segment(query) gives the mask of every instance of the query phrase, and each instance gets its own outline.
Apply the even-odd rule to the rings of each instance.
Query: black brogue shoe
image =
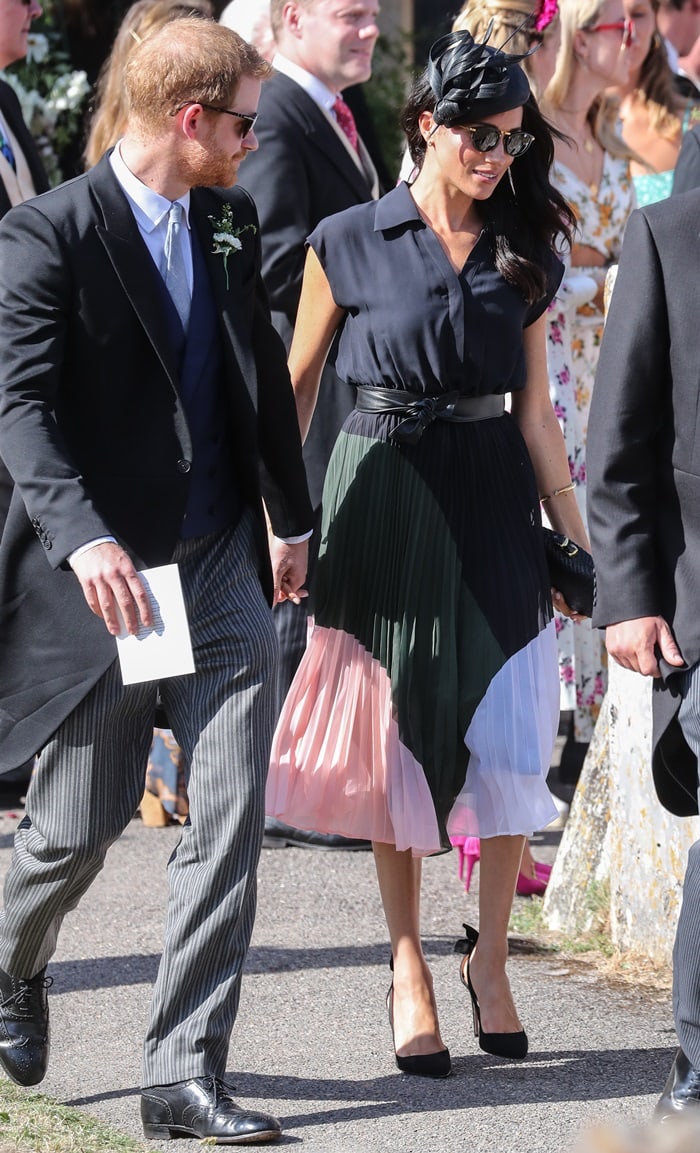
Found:
[[[661,1097],[655,1109],[656,1117],[663,1121],[700,1107],[700,1070],[692,1065],[680,1047],[676,1055]]]
[[[281,1124],[272,1116],[241,1109],[232,1098],[222,1080],[211,1076],[204,1076],[165,1086],[152,1086],[142,1090],[141,1112],[144,1134],[147,1138],[166,1140],[180,1136],[189,1136],[212,1141],[216,1144],[250,1144],[274,1141],[281,1136]]]
[[[0,1065],[12,1080],[23,1086],[33,1086],[42,1081],[47,1071],[50,1043],[49,1015],[47,991],[54,979],[46,977],[46,969],[42,970],[31,979],[15,978],[0,969]]]

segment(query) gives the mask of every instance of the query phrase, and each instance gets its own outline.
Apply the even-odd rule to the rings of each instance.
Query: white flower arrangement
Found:
[[[31,33],[28,39],[28,50],[26,59],[0,75],[14,90],[18,98],[26,124],[38,147],[51,184],[58,184],[64,177],[61,167],[61,158],[64,151],[73,141],[81,126],[81,115],[84,103],[91,90],[85,71],[71,71],[64,52],[52,53],[52,39],[40,33]]]
[[[212,250],[214,254],[223,255],[227,290],[229,286],[229,277],[227,263],[230,255],[242,249],[241,235],[250,229],[254,234],[257,230],[256,226],[250,223],[239,227],[235,227],[232,207],[227,202],[223,207],[220,220],[210,215],[209,220],[215,230],[213,236],[214,245]]]

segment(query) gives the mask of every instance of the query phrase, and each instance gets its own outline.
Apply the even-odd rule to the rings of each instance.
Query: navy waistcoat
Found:
[[[186,338],[176,309],[161,276],[158,280],[165,307],[169,335],[180,365],[179,390],[192,440],[192,459],[190,463],[190,484],[185,515],[180,536],[184,539],[204,535],[235,526],[239,520],[242,502],[235,476],[229,408],[223,383],[224,364],[217,309],[203,255],[193,228],[191,236],[194,275],[192,303]]]

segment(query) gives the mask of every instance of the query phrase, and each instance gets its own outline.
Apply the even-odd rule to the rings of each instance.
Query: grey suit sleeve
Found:
[[[602,343],[590,413],[587,443],[587,491],[589,528],[598,581],[597,597],[593,625],[601,626],[660,612],[659,578],[656,559],[656,537],[661,497],[660,470],[671,396],[668,319],[664,279],[656,246],[645,215],[639,210],[630,217],[626,231],[620,265]]]
[[[675,169],[673,188],[673,194],[684,192],[700,186],[700,125],[685,134]]]
[[[60,428],[57,410],[69,402],[70,382],[63,381],[61,370],[65,352],[69,308],[73,293],[69,262],[52,224],[36,209],[27,203],[14,209],[0,221],[0,346],[3,351],[0,363],[0,457],[5,461],[52,567],[59,567],[76,548],[89,540],[110,534],[110,529],[98,513],[85,490],[84,483]]]

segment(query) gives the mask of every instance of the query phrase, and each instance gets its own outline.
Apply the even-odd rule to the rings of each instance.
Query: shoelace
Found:
[[[48,976],[37,982],[35,978],[30,981],[20,980],[18,989],[2,1002],[0,1002],[0,1008],[7,1008],[14,1007],[18,1012],[31,1014],[33,1006],[32,1002],[39,990],[48,990],[54,982],[53,977]]]
[[[208,1091],[213,1090],[214,1098],[215,1103],[222,1100],[226,1100],[233,1101],[234,1099],[229,1089],[221,1079],[211,1076],[205,1076],[201,1078],[202,1087]]]

